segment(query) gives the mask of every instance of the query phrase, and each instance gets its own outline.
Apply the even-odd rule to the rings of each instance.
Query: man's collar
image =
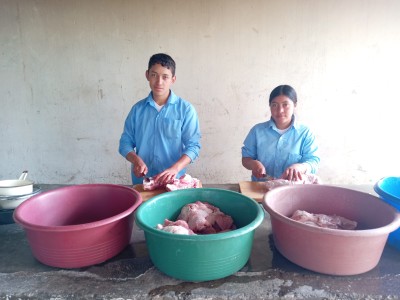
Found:
[[[178,101],[178,97],[176,96],[172,90],[170,90],[170,94],[165,105],[169,104],[173,104],[177,102]],[[153,99],[152,92],[150,92],[146,100],[147,103],[151,103],[156,101]]]

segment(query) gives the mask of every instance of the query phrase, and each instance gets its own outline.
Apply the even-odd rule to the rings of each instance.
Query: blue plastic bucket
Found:
[[[383,201],[391,205],[400,211],[400,177],[384,177],[377,182],[374,186],[374,190],[380,197]],[[389,244],[400,250],[400,229],[399,229],[389,234],[388,240],[388,244]]]

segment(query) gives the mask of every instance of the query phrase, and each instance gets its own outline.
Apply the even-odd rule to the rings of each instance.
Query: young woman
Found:
[[[266,178],[275,179],[280,178],[290,180],[302,180],[302,174],[309,173],[315,174],[317,170],[320,159],[317,153],[318,147],[314,135],[308,127],[297,122],[294,113],[297,103],[297,95],[295,90],[289,85],[282,85],[277,87],[271,92],[269,100],[269,106],[271,113],[271,119],[265,122],[255,125],[250,131],[245,139],[242,149],[242,165],[247,169],[252,171],[251,181],[262,181]]]

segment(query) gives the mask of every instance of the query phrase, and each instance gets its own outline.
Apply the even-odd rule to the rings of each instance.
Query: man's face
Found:
[[[295,106],[293,101],[289,98],[287,96],[281,95],[276,97],[272,100],[270,105],[271,115],[276,124],[276,126],[280,129],[284,129],[288,127],[290,125]]]
[[[149,85],[151,89],[153,94],[153,98],[158,98],[163,97],[167,98],[169,96],[169,92],[171,85],[175,82],[176,78],[168,68],[164,67],[160,64],[154,64],[150,69],[146,71],[146,77],[149,82]]]

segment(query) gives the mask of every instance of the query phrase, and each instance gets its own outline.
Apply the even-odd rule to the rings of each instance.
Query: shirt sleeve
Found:
[[[125,159],[127,155],[127,154],[135,149],[136,145],[135,134],[134,135],[135,129],[133,119],[134,109],[132,109],[128,115],[125,121],[123,133],[122,133],[119,144],[119,152]]]
[[[198,116],[196,111],[191,104],[188,108],[186,115],[185,120],[182,127],[182,136],[183,150],[183,154],[185,154],[190,158],[192,162],[198,158],[201,147],[200,141],[201,137],[201,133],[200,129]]]
[[[313,133],[309,132],[308,133],[304,141],[303,153],[301,162],[309,164],[311,168],[311,173],[314,174],[318,171],[319,161],[320,163],[319,151],[315,136]]]
[[[242,155],[242,157],[248,157],[253,159],[257,159],[257,146],[255,132],[255,128],[253,127],[248,134],[245,139],[243,144],[244,144],[241,149]]]

